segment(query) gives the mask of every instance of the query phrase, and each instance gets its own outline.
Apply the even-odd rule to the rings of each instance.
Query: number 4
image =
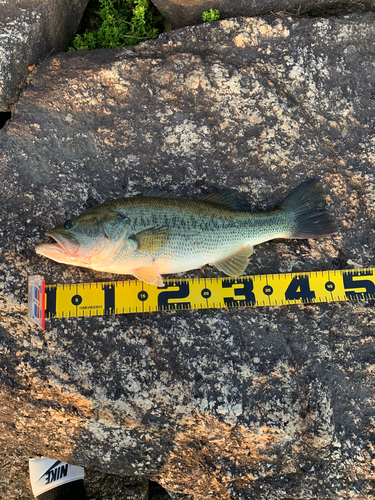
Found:
[[[302,300],[303,303],[310,302],[316,297],[315,292],[310,289],[309,277],[304,275],[298,275],[294,276],[287,289],[285,295],[286,300]]]

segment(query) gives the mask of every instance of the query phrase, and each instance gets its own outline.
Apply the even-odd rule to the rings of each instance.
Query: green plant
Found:
[[[118,47],[128,45],[134,45],[144,40],[156,38],[159,32],[159,28],[161,25],[162,17],[153,5],[150,5],[150,0],[97,0],[93,0],[94,4],[91,8],[83,26],[87,26],[89,21],[96,26],[91,30],[87,28],[78,33],[74,39],[71,46],[67,51],[80,50],[84,49],[89,50]]]
[[[202,17],[203,21],[208,22],[216,21],[220,19],[220,15],[219,10],[210,9],[209,11],[204,11],[202,15]]]

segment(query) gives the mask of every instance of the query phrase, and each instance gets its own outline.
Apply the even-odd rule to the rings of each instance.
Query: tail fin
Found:
[[[312,179],[305,182],[295,189],[295,190],[284,202],[283,207],[287,213],[291,215],[294,220],[293,227],[290,238],[316,238],[333,235],[337,232],[337,226],[335,221],[326,211],[326,203],[322,186],[318,179]]]

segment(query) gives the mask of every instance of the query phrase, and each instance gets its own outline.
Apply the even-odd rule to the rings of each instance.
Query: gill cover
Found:
[[[102,235],[98,237],[97,243],[87,257],[90,257],[85,261],[90,265],[102,263],[104,261],[110,261],[118,252],[128,237],[130,226],[130,219],[117,210],[108,208],[104,213],[92,213],[86,215],[94,216],[96,222],[90,221],[100,226]],[[84,227],[84,221],[80,219],[80,225]],[[85,214],[80,217],[84,218]]]
[[[117,210],[109,209],[105,214],[100,217],[100,221],[105,237],[114,242],[128,234],[130,223],[130,219]]]

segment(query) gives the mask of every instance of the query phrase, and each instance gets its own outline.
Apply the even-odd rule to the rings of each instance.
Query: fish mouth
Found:
[[[44,234],[50,239],[50,242],[37,244],[35,248],[36,253],[48,257],[55,258],[60,255],[61,256],[73,256],[78,250],[80,246],[77,240],[73,236],[61,235],[54,231],[48,231]]]

